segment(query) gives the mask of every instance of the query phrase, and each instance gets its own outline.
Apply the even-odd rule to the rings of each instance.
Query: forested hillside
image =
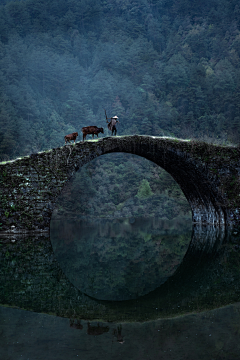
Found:
[[[237,0],[104,0],[27,0],[23,1],[0,1],[0,160],[5,160],[45,149],[62,145],[64,135],[73,131],[80,131],[81,127],[92,124],[106,128],[104,108],[109,116],[118,115],[120,122],[118,134],[127,134],[172,135],[184,137],[214,136],[226,141],[238,142],[240,133],[240,70],[239,66],[240,46],[240,8]]]

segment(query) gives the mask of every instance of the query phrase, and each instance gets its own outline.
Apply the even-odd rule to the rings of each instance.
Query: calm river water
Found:
[[[67,219],[52,221],[50,234],[0,236],[1,256],[0,267],[0,359],[8,360],[17,359],[31,360],[66,359],[138,359],[176,359],[180,360],[209,359],[240,359],[240,233],[236,230],[194,225],[189,220],[181,219],[167,221],[151,218],[77,220]]]

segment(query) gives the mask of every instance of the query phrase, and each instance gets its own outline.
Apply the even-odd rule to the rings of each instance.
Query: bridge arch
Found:
[[[139,138],[146,141],[133,141],[139,136],[129,136],[126,141],[112,141],[110,137],[111,146],[102,148],[102,155],[115,152],[122,152],[134,154],[146,158],[159,166],[169,173],[179,185],[183,192],[191,207],[192,213],[192,220],[197,223],[220,224],[225,224],[227,219],[227,214],[224,200],[217,186],[218,179],[211,176],[208,172],[205,164],[191,156],[191,152],[185,150],[176,149],[176,143],[172,140],[163,137],[160,145],[156,137],[142,136]]]
[[[79,142],[74,145],[68,145],[45,152],[34,154],[28,157],[4,164],[0,166],[3,174],[0,186],[2,200],[1,213],[4,222],[2,227],[5,231],[12,227],[21,229],[36,230],[41,229],[45,230],[49,229],[51,217],[56,201],[66,183],[78,169],[97,157],[106,154],[117,152],[134,154],[145,158],[160,166],[172,176],[181,188],[192,209],[192,222],[222,225],[226,225],[231,217],[231,210],[222,188],[220,175],[225,176],[223,162],[216,162],[213,157],[213,162],[205,161],[206,151],[198,150],[193,142],[169,138],[133,135],[134,136],[108,137],[93,141]]]
[[[182,214],[187,215],[190,222],[191,214],[190,206],[180,188],[173,178],[159,166],[152,162],[140,156],[128,153],[113,152],[99,156],[80,168],[65,187],[57,200],[52,219],[55,220],[68,214],[74,216],[81,213],[84,217],[87,214],[91,217],[107,216],[122,217],[150,216],[162,217],[167,216],[175,217]],[[167,207],[163,204],[168,200]],[[71,202],[73,196],[75,201]]]

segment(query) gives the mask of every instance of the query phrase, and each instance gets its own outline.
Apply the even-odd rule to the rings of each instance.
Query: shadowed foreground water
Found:
[[[88,325],[86,321],[82,321],[82,330],[71,327],[68,319],[20,310],[0,307],[0,359],[12,360],[14,359],[31,360],[102,359],[111,359],[120,360],[124,359],[141,360],[147,359],[182,360],[197,360],[224,359],[228,360],[239,359],[240,355],[240,345],[239,341],[240,329],[240,303],[214,310],[175,318],[158,320],[140,323],[136,322],[130,323],[99,323],[103,327],[109,326],[109,331],[104,332],[100,335],[88,334]],[[117,333],[119,327],[121,331],[122,341],[118,342]],[[91,322],[91,326],[97,328],[97,322]]]
[[[0,341],[0,359],[74,359],[80,357],[84,359],[140,359],[238,359],[240,355],[238,340],[240,332],[239,305],[240,288],[239,273],[240,261],[239,232],[220,228],[195,226],[191,229],[180,222],[176,224],[157,221],[153,222],[135,221],[128,219],[112,226],[102,221],[97,230],[91,227],[78,238],[84,226],[79,223],[79,227],[70,225],[62,224],[57,227],[60,231],[58,246],[46,236],[2,236],[0,240],[1,250],[0,273],[1,278],[0,289]],[[117,262],[114,269],[110,267],[106,274],[113,276],[115,269],[121,269],[118,282],[112,287],[120,290],[121,279],[127,274],[122,270],[128,269],[133,258],[132,269],[135,274],[137,290],[143,288],[145,275],[147,280],[151,278],[150,285],[144,288],[145,295],[136,297],[136,291],[133,299],[118,301],[103,300],[88,296],[86,289],[74,286],[72,273],[81,278],[84,261],[88,261],[91,270],[90,274],[94,274],[94,264],[98,261],[96,272],[101,272],[101,258],[105,263],[107,257],[112,267]],[[89,252],[98,247],[101,257],[95,258],[92,264],[92,258],[86,258]],[[104,277],[97,277],[96,287],[99,289]],[[118,243],[123,243],[124,234],[128,239],[123,247],[118,247]],[[89,243],[84,246],[80,243],[89,238]],[[158,285],[158,274],[164,274]],[[115,257],[117,252],[121,252],[122,258]],[[101,247],[97,240],[105,239]],[[110,280],[106,276],[105,290]],[[132,233],[131,228],[139,230]],[[104,291],[108,296],[114,294]],[[126,293],[131,294],[128,286]],[[169,270],[165,263],[170,263]],[[80,254],[84,259],[78,260]],[[115,253],[108,248],[116,249]],[[156,268],[158,272],[151,271]],[[126,285],[134,283],[130,281]]]

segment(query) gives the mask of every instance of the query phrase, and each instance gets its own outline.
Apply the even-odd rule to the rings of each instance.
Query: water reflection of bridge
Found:
[[[135,135],[119,137],[103,138],[98,141],[79,142],[75,145],[70,145],[35,154],[0,165],[0,192],[1,200],[0,207],[1,229],[7,231],[11,229],[18,230],[49,230],[51,216],[57,199],[66,183],[80,167],[97,157],[111,152],[124,152],[139,155],[157,164],[167,171],[179,184],[191,206],[193,222],[221,225],[232,224],[238,222],[240,217],[239,176],[240,169],[238,148],[218,146],[190,141],[186,141],[177,139]]]
[[[10,306],[14,306],[39,312],[52,313],[65,317],[85,319],[127,320],[140,321],[185,313],[191,311],[218,307],[238,300],[239,286],[238,276],[239,272],[238,251],[239,234],[232,234],[224,228],[194,226],[191,244],[181,264],[174,274],[162,285],[152,292],[135,300],[131,300],[119,302],[112,302],[97,300],[89,297],[76,289],[64,274],[55,258],[49,237],[21,237],[17,235],[10,238],[1,238],[1,255],[0,270],[1,280],[0,303]]]

